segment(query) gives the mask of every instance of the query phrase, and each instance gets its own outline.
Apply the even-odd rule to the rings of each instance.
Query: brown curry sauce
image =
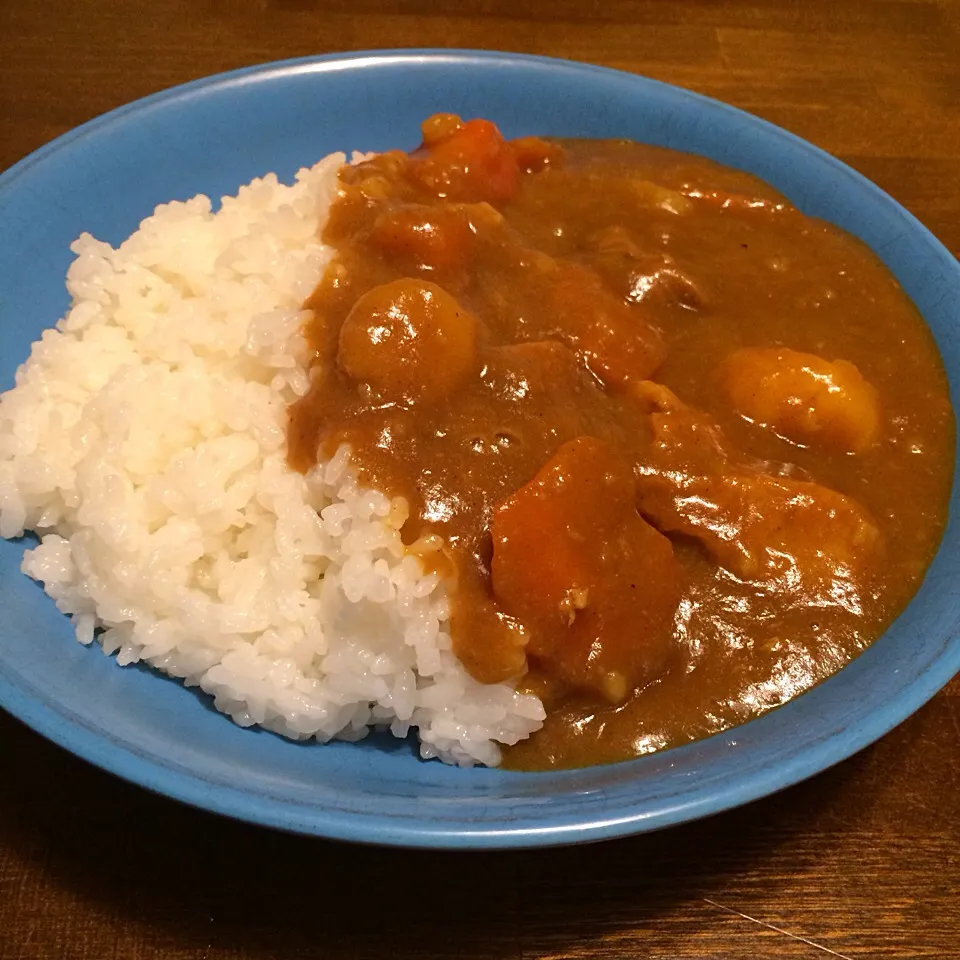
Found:
[[[544,698],[549,714],[543,730],[507,751],[506,765],[527,769],[586,765],[622,759],[714,733],[777,706],[834,672],[877,637],[917,589],[942,535],[952,474],[954,424],[945,375],[932,336],[895,280],[859,240],[801,213],[760,180],[697,157],[623,141],[504,141],[492,124],[440,115],[424,123],[424,145],[412,154],[390,152],[340,171],[341,189],[323,236],[338,253],[307,305],[314,313],[306,333],[315,355],[310,393],[290,410],[289,460],[302,471],[347,442],[363,481],[409,501],[404,541],[453,580],[451,630],[455,650],[477,680],[517,679]]]

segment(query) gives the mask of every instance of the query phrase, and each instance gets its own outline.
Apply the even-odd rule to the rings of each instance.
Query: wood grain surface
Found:
[[[385,958],[723,958],[960,958],[960,681],[956,680],[925,708],[874,746],[807,783],[729,814],[654,835],[577,848],[505,854],[445,854],[379,850],[295,838],[212,817],[124,784],[61,751],[8,717],[0,714],[0,960],[75,960]],[[717,97],[779,123],[852,164],[914,212],[956,254],[960,249],[960,3],[934,0],[854,0],[850,2],[559,0],[155,0],[141,5],[115,0],[0,0],[0,169],[98,113],[165,87],[229,68],[296,55],[371,47],[446,46],[508,49],[584,60],[641,73]]]

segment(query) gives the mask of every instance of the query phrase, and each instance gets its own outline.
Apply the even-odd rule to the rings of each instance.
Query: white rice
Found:
[[[539,728],[545,713],[539,700],[507,685],[474,682],[451,651],[446,591],[403,547],[398,530],[406,515],[405,502],[357,486],[345,449],[304,477],[285,465],[286,407],[308,389],[301,304],[316,285],[332,252],[317,240],[344,156],[332,155],[285,187],[271,174],[244,187],[214,214],[206,196],[161,206],[116,250],[86,234],[76,241],[66,283],[74,303],[66,316],[35,343],[11,390],[0,397],[0,535],[9,539],[36,530],[42,543],[25,554],[23,567],[72,619],[80,643],[98,642],[121,665],[142,661],[212,695],[216,706],[243,727],[257,724],[294,739],[361,739],[375,726],[401,737],[416,729],[422,755],[462,765],[499,763],[499,743],[512,744]]]

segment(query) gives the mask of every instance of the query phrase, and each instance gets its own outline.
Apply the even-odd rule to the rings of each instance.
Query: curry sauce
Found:
[[[451,582],[451,634],[455,651],[475,678],[485,682],[515,680],[542,696],[549,714],[543,730],[507,751],[506,764],[527,769],[616,761],[716,732],[777,706],[840,668],[881,633],[916,590],[942,536],[952,475],[954,424],[945,375],[932,336],[895,280],[863,244],[829,224],[806,216],[760,180],[700,158],[625,141],[505,141],[492,124],[441,115],[424,123],[424,144],[412,153],[390,152],[345,168],[323,237],[337,252],[311,299],[307,336],[314,353],[310,392],[290,410],[289,460],[302,471],[346,442],[363,482],[408,500],[404,541]]]

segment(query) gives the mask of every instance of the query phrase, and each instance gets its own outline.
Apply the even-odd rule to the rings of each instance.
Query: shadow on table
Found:
[[[574,848],[496,853],[449,853],[379,849],[307,839],[256,828],[197,811],[133,787],[85,764],[2,715],[0,733],[8,754],[0,784],[0,843],[29,870],[113,924],[145,926],[143,940],[207,954],[290,960],[318,955],[336,960],[368,956],[484,958],[561,955],[570,943],[613,937],[619,929],[642,927],[687,901],[698,900],[772,855],[777,846],[825,815],[861,762],[857,758],[783,794],[707,820],[649,835]]]

